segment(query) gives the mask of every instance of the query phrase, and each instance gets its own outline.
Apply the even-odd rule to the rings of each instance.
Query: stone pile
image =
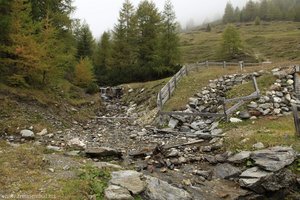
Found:
[[[271,71],[277,79],[273,85],[269,89],[266,93],[261,96],[259,100],[253,101],[248,105],[248,109],[251,116],[259,116],[264,115],[262,116],[271,115],[288,115],[291,111],[291,103],[300,103],[296,96],[294,89],[293,71],[289,69],[285,69],[281,70],[279,69],[275,69]]]

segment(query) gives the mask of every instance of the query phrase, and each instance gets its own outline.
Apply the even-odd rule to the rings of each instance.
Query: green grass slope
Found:
[[[270,60],[274,62],[291,61],[296,61],[300,60],[300,22],[263,22],[257,26],[252,23],[246,23],[236,24],[245,48],[246,53],[251,54],[253,58],[260,60]],[[220,60],[218,53],[222,37],[222,33],[226,25],[217,25],[212,27],[212,32],[207,32],[202,29],[195,31],[181,34],[181,44],[180,48],[182,53],[182,59],[183,63],[191,63],[208,60]]]

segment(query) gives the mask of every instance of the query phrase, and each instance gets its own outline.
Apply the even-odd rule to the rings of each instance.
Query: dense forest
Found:
[[[0,0],[0,82],[11,86],[24,87],[46,88],[62,80],[66,80],[85,89],[89,92],[97,91],[97,85],[114,85],[129,82],[153,80],[171,75],[178,70],[180,61],[179,40],[178,26],[171,0],[166,0],[164,9],[161,13],[152,1],[144,0],[136,7],[128,0],[124,2],[119,14],[118,21],[111,31],[104,32],[100,39],[95,39],[86,23],[70,17],[75,9],[72,4],[72,0]],[[254,1],[250,0],[243,9],[235,8],[228,2],[223,19],[224,23],[256,21],[258,23],[262,20],[268,21],[275,20],[285,20],[300,21],[300,0],[270,0]],[[210,31],[211,27],[209,25],[206,30]]]
[[[167,76],[176,71],[180,56],[178,50],[179,40],[176,28],[177,24],[171,1],[166,1],[164,10],[161,14],[154,3],[146,0],[141,2],[136,9],[129,0],[125,1],[119,15],[119,20],[112,32],[104,32],[99,41],[95,40],[87,24],[70,17],[75,8],[72,5],[72,0],[0,0],[0,7],[0,38],[0,81],[11,86],[43,88],[53,85],[62,80],[67,80],[92,92],[97,90],[97,84],[117,84],[126,82],[150,80]]]
[[[267,0],[255,1],[251,0],[247,2],[245,7],[241,9],[238,7],[234,8],[232,4],[229,1],[226,6],[223,18],[223,23],[243,22],[247,22],[256,20],[257,24],[259,20],[270,21],[278,20],[287,21],[300,21],[300,0]]]

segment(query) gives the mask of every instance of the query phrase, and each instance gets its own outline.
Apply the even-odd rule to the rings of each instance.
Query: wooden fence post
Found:
[[[171,98],[171,91],[170,82],[168,82],[167,85],[168,85],[168,89],[169,99]]]
[[[242,71],[244,66],[244,62],[242,61],[239,62],[241,71]]]
[[[163,102],[162,97],[162,93],[160,89],[159,96],[159,100],[158,98],[159,102],[158,101],[159,104],[159,111],[162,111]]]
[[[226,61],[224,61],[223,64],[223,68],[226,68]]]
[[[186,65],[185,67],[185,71],[186,77],[188,74],[188,70]]]
[[[300,127],[299,118],[297,105],[293,104],[292,105],[293,115],[294,119],[295,129],[295,133],[296,137],[300,137]]]
[[[174,80],[173,79],[174,83],[174,87],[176,88],[177,86],[177,82],[176,78],[177,80],[176,73],[174,77],[173,76]]]
[[[209,63],[210,62],[206,61],[206,67],[209,67]]]

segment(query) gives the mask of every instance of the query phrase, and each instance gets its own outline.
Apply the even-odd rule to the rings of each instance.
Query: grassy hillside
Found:
[[[253,23],[237,24],[237,27],[239,31],[245,48],[247,52],[252,54],[253,57],[262,60],[281,61],[294,60],[300,60],[300,22],[262,22],[262,24],[257,26]],[[202,29],[187,33],[183,33],[181,36],[181,45],[182,59],[183,63],[193,63],[198,61],[213,60],[221,60],[217,54],[218,49],[219,49],[223,31],[226,25],[217,25],[212,27],[212,32],[207,32]]]

